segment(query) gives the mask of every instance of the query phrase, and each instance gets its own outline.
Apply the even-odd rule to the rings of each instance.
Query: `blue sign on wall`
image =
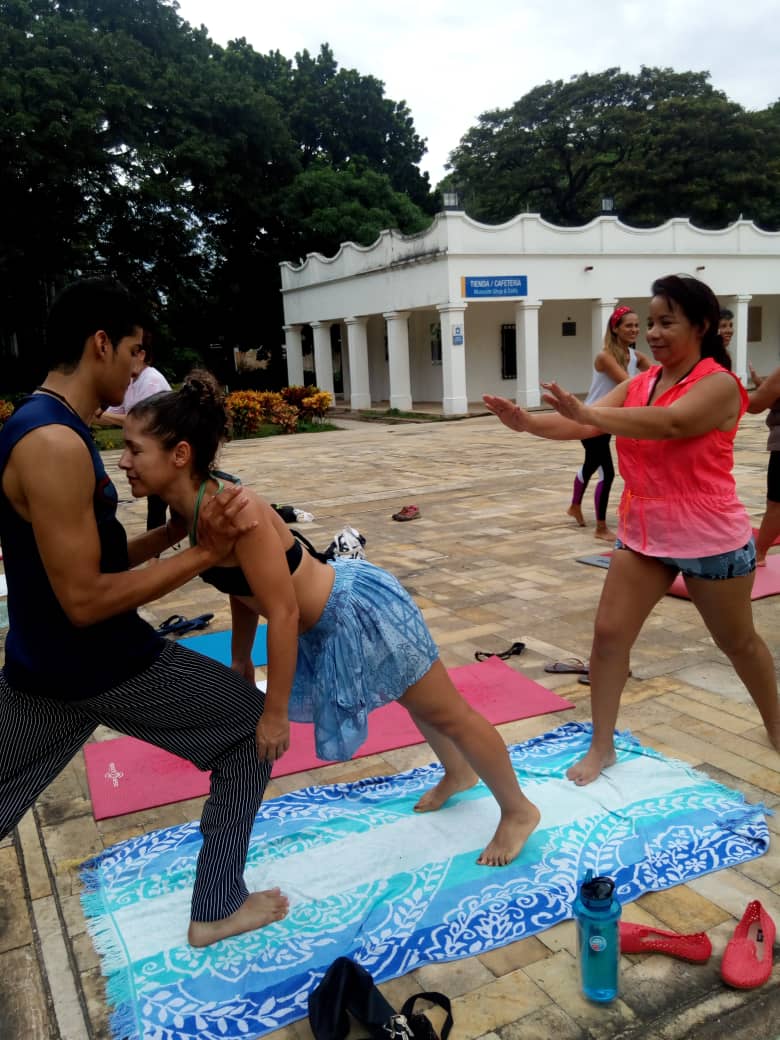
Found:
[[[527,276],[523,275],[515,276],[488,276],[474,277],[466,276],[461,278],[461,294],[467,298],[494,298],[527,296]]]

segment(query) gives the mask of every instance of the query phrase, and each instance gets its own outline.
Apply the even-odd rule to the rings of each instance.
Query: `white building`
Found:
[[[763,232],[745,220],[718,231],[699,230],[682,218],[651,229],[632,229],[613,217],[600,217],[582,228],[557,228],[533,214],[523,214],[500,226],[481,225],[459,210],[439,213],[426,231],[410,236],[385,230],[369,248],[345,242],[333,258],[311,253],[301,265],[281,264],[289,384],[303,384],[305,347],[312,341],[315,384],[340,396],[355,409],[370,407],[372,402],[389,401],[391,407],[408,411],[425,402],[441,402],[444,414],[462,414],[485,393],[501,394],[529,407],[540,404],[540,382],[555,379],[574,392],[585,392],[590,384],[593,357],[601,349],[607,318],[617,303],[631,305],[644,322],[652,280],[671,273],[690,273],[707,282],[736,319],[731,349],[735,371],[745,378],[748,358],[760,373],[780,365],[780,233]]]

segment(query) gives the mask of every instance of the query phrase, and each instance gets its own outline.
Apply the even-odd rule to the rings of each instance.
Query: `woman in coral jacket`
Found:
[[[605,432],[615,434],[620,471],[624,481],[617,540],[597,612],[590,666],[594,736],[588,753],[567,772],[577,784],[588,784],[615,761],[613,736],[622,691],[629,672],[629,652],[651,610],[666,593],[678,573],[682,573],[691,599],[718,647],[727,655],[759,710],[772,745],[780,751],[780,714],[773,661],[767,646],[754,629],[751,600],[756,558],[750,518],[737,496],[733,475],[733,443],[739,421],[748,406],[747,393],[733,373],[718,330],[719,305],[711,289],[693,277],[669,276],[653,282],[647,342],[656,363],[652,368],[619,385],[595,405],[587,406],[556,383],[545,384],[544,400],[556,410],[551,413],[529,413],[504,398],[485,396],[487,407],[510,429],[552,439],[581,439]]]

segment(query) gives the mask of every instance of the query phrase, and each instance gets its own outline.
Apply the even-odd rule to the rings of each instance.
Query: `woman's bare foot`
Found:
[[[567,770],[566,777],[579,786],[584,786],[596,780],[604,768],[610,767],[616,763],[616,756],[614,747],[607,752],[601,752],[592,747],[586,755]]]
[[[504,866],[511,862],[518,856],[529,837],[540,821],[541,815],[537,807],[526,799],[527,807],[524,811],[516,813],[502,813],[500,822],[493,837],[476,861],[479,865],[496,866]]]
[[[581,507],[579,505],[572,503],[567,510],[567,515],[573,517],[579,526],[584,527],[586,526]]]
[[[613,542],[615,541],[616,537],[615,533],[610,530],[605,523],[598,523],[595,530],[594,535],[595,538]]]
[[[756,566],[759,567],[766,566],[766,554],[764,553],[763,555],[757,552],[756,557]]]
[[[437,811],[453,795],[475,786],[479,779],[474,771],[470,771],[461,775],[452,775],[447,772],[435,786],[423,794],[414,807],[414,811],[419,812]]]
[[[205,947],[225,938],[261,928],[286,916],[289,909],[289,899],[281,893],[279,887],[274,889],[251,893],[239,909],[231,915],[219,920],[208,922],[191,921],[188,932],[188,941],[192,947]]]
[[[766,726],[767,733],[769,737],[770,742],[775,749],[780,753],[780,721]]]

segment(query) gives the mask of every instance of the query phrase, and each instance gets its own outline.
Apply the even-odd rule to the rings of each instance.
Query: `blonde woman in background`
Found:
[[[594,374],[585,402],[586,406],[595,403],[621,382],[650,367],[650,359],[634,350],[640,329],[638,316],[629,306],[616,307],[608,320],[603,347],[594,360]],[[585,452],[585,459],[574,480],[572,500],[567,512],[582,527],[586,526],[581,507],[582,500],[591,477],[598,472],[599,476],[594,495],[596,522],[595,538],[614,541],[615,535],[609,528],[606,519],[609,497],[615,474],[610,445],[611,434],[602,433],[582,441]]]

